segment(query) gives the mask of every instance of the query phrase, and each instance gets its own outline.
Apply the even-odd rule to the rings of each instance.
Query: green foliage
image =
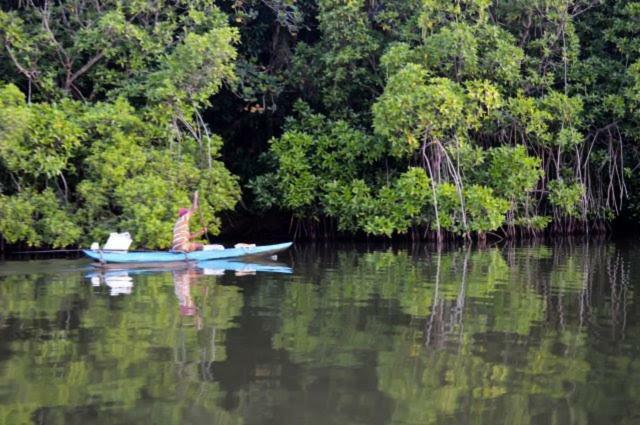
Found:
[[[355,231],[364,227],[369,219],[369,215],[375,208],[375,201],[372,195],[372,190],[364,180],[359,179],[351,182],[331,182],[328,186],[324,201],[326,214],[338,218],[338,229],[342,231]],[[386,223],[390,225],[380,231],[380,233],[384,233],[388,228],[394,226],[390,223]]]
[[[535,157],[529,156],[523,146],[510,147],[504,146],[489,150],[488,180],[498,195],[515,202],[519,201],[521,202],[528,198],[530,192],[534,189],[544,174],[541,168],[541,160]]]
[[[35,193],[29,190],[25,191],[13,196],[0,195],[0,234],[10,243],[15,243],[19,241],[26,241],[29,246],[40,246],[44,244],[57,248],[68,246],[79,240],[82,234],[82,230],[67,206],[60,203],[55,194],[50,188],[40,193]]]
[[[469,217],[469,229],[480,234],[498,229],[503,223],[505,219],[505,215],[510,207],[509,202],[505,199],[495,196],[492,189],[482,186],[473,185],[465,188],[465,204]]]
[[[545,230],[552,221],[551,217],[545,216],[533,215],[535,216],[530,216],[518,217],[514,220],[514,224],[521,227],[525,228],[529,228],[538,231]]]
[[[127,102],[121,101],[114,104],[99,104],[85,116],[83,122],[94,142],[88,150],[85,162],[86,179],[78,183],[78,194],[82,201],[79,212],[85,226],[90,230],[89,235],[94,238],[104,238],[113,226],[130,231],[139,246],[158,247],[169,247],[172,234],[171,230],[179,207],[189,205],[191,195],[196,188],[200,190],[200,215],[212,233],[217,234],[220,230],[220,222],[216,214],[223,210],[232,208],[239,197],[239,188],[236,180],[216,158],[221,143],[212,143],[210,154],[210,167],[199,167],[195,141],[183,141],[179,158],[167,148],[154,147],[150,142],[157,136],[155,127],[138,118]]]
[[[204,1],[193,2],[181,1],[174,3],[143,1],[122,3],[106,0],[87,4],[73,0],[67,0],[54,4],[48,4],[43,8],[34,4],[18,7],[10,12],[0,12],[0,38],[6,48],[7,59],[15,79],[21,82],[26,81],[37,89],[35,95],[41,100],[47,100],[51,97],[72,96],[80,99],[109,98],[124,93],[138,100],[142,97],[152,102],[171,101],[176,109],[207,103],[209,97],[218,91],[223,80],[231,78],[236,54],[233,46],[238,40],[238,31],[227,24],[227,18],[212,2]]]
[[[560,210],[564,215],[571,217],[581,217],[584,213],[581,207],[585,191],[584,187],[579,183],[568,184],[562,180],[554,180],[549,183],[549,200],[552,205]]]
[[[518,85],[521,77],[520,73],[522,64],[525,58],[525,54],[512,34],[498,26],[492,25],[486,25],[478,28],[480,57],[479,73],[485,78],[490,80],[506,88],[510,88]]]
[[[376,133],[390,141],[392,156],[405,157],[411,155],[421,144],[425,136],[440,139],[463,122],[464,116],[465,97],[461,87],[453,81],[442,78],[436,78],[428,79],[429,73],[425,68],[419,65],[409,64],[390,79],[384,91],[372,109],[374,117],[373,125]]]
[[[149,75],[149,97],[152,102],[168,102],[181,110],[198,105],[206,105],[213,94],[217,93],[225,80],[230,80],[234,78],[233,68],[229,65],[236,59],[236,51],[233,46],[238,40],[238,36],[235,30],[224,25],[224,17],[214,14],[215,22],[208,22],[205,26],[213,26],[213,29],[203,34],[189,33],[164,60],[159,70]]]
[[[225,83],[233,80],[238,31],[228,25],[226,16],[211,2],[122,2],[100,1],[89,4],[70,0],[42,6],[31,3],[0,13],[0,38],[3,43],[3,69],[12,83],[0,85],[0,161],[4,195],[2,236],[11,243],[25,242],[30,245],[64,246],[103,238],[112,230],[129,230],[137,245],[152,248],[167,248],[170,243],[172,225],[179,207],[189,205],[193,190],[200,189],[200,220],[214,235],[220,232],[219,211],[232,209],[239,198],[238,182],[219,160],[222,139],[211,133],[200,112]],[[26,218],[12,230],[9,217],[22,215]]]
[[[372,193],[372,189],[362,180],[342,184],[335,182],[329,185],[327,194],[324,200],[325,210],[328,215],[338,218],[338,226],[340,230],[351,231],[364,230],[367,234],[391,236],[396,233],[400,234],[405,233],[412,226],[426,223],[427,206],[431,195],[430,181],[423,169],[414,167],[401,174],[390,184],[383,185],[376,193]]]
[[[487,0],[385,0],[381,2],[292,0],[186,1],[67,1],[7,3],[0,13],[0,191],[6,198],[28,191],[38,194],[51,190],[86,236],[102,237],[109,228],[125,226],[135,230],[142,245],[166,246],[173,204],[182,204],[195,187],[207,192],[202,213],[211,230],[219,231],[219,212],[236,204],[240,180],[255,193],[247,210],[268,209],[288,211],[311,227],[327,218],[342,231],[387,235],[438,228],[464,234],[495,229],[504,199],[510,204],[502,224],[510,236],[519,228],[540,230],[553,221],[556,231],[574,231],[577,222],[611,220],[625,208],[626,196],[636,197],[640,131],[640,51],[636,21],[640,13],[637,2],[536,1],[494,2]],[[414,198],[403,185],[416,167],[424,169],[430,194]],[[215,132],[225,137],[224,161],[242,177],[236,181],[220,161],[221,141]],[[637,201],[631,201],[623,214],[637,214]],[[482,213],[488,220],[474,227]],[[153,200],[164,196],[165,206]]]
[[[579,169],[585,160],[594,162],[600,169],[617,167],[624,161],[612,160],[602,150],[585,150],[588,131],[594,138],[599,135],[587,110],[594,106],[594,99],[577,88],[590,76],[578,73],[580,44],[574,23],[567,23],[566,9],[558,2],[549,5],[547,18],[525,4],[518,4],[516,9],[531,14],[532,24],[540,33],[518,27],[522,19],[497,6],[498,13],[491,22],[487,19],[489,2],[464,2],[464,6],[435,1],[423,4],[419,18],[405,23],[420,30],[421,38],[411,37],[404,31],[399,39],[389,40],[379,63],[387,79],[382,92],[372,104],[370,126],[384,148],[374,162],[367,164],[369,171],[345,163],[328,173],[319,172],[328,155],[316,156],[308,152],[315,143],[299,134],[298,148],[286,147],[291,153],[287,159],[281,147],[272,145],[272,154],[281,159],[263,179],[259,199],[270,199],[263,205],[274,205],[297,211],[297,216],[319,218],[324,214],[338,218],[339,230],[365,229],[368,233],[389,235],[398,231],[401,220],[391,220],[389,212],[378,214],[374,199],[384,199],[392,206],[395,202],[387,193],[391,180],[416,163],[424,168],[436,194],[424,199],[420,220],[404,221],[405,230],[416,224],[462,234],[473,232],[483,234],[505,225],[538,230],[547,227],[552,210],[554,219],[599,217],[612,206],[582,205],[583,214],[575,214],[575,204],[568,195],[550,194],[549,203],[544,202],[544,187],[554,180],[571,179],[585,185],[587,181],[614,179],[601,174],[587,178]],[[306,44],[299,50],[309,64],[319,57]],[[351,33],[371,34],[360,14],[359,29]],[[345,49],[345,59],[357,61],[354,49]],[[607,99],[612,108],[620,109],[619,100]],[[314,133],[322,133],[322,122],[313,124]],[[323,33],[323,43],[338,36]],[[622,190],[622,183],[612,181],[618,191]],[[325,122],[324,132],[331,131],[331,124]],[[283,194],[283,200],[278,200],[278,192]],[[305,133],[304,126],[296,128]]]
[[[298,119],[289,121],[287,130],[281,137],[272,140],[270,153],[276,161],[278,170],[274,173],[252,181],[251,185],[261,205],[273,205],[274,199],[278,200],[279,206],[292,211],[299,217],[316,216],[322,211],[322,198],[334,182],[351,182],[369,165],[375,162],[384,153],[384,146],[376,139],[351,126],[343,120],[332,121],[320,114],[313,114],[306,104],[300,103],[297,105]]]
[[[45,187],[51,178],[58,178],[59,195],[49,187],[35,197],[30,189],[17,185],[15,194],[7,196],[4,215],[8,220],[14,215],[33,210],[34,219],[20,222],[13,231],[10,220],[5,223],[1,232],[10,244],[23,240],[32,245],[64,246],[104,238],[112,230],[128,230],[133,234],[138,246],[167,247],[170,243],[172,226],[179,206],[190,204],[190,193],[199,188],[201,193],[201,213],[212,234],[220,232],[219,212],[233,207],[239,196],[237,181],[216,158],[221,144],[217,138],[212,142],[208,167],[200,167],[194,141],[182,141],[180,157],[157,145],[171,135],[159,133],[153,124],[145,122],[125,100],[120,99],[113,103],[98,103],[92,106],[66,100],[64,108],[53,109],[48,104],[21,105],[22,110],[17,116],[37,117],[24,126],[22,138],[13,138],[3,143],[2,160],[18,182]],[[82,164],[82,176],[73,175],[75,170],[67,170],[70,161]],[[72,202],[70,190],[74,191],[73,202],[64,208],[58,205],[62,197],[64,203]],[[60,114],[68,110],[67,125],[60,121]],[[64,173],[70,174],[72,187],[68,187]],[[78,211],[72,215],[67,210],[72,208]],[[48,115],[42,111],[58,111]],[[72,147],[64,150],[64,142]],[[32,227],[34,231],[26,231],[25,227]]]
[[[69,161],[74,155],[81,143],[82,135],[82,129],[74,119],[73,114],[77,113],[78,105],[66,100],[57,105],[41,104],[30,106],[26,104],[24,97],[16,86],[10,84],[3,86],[0,90],[0,106],[2,113],[0,120],[0,157],[9,172],[31,180],[40,177],[52,178],[60,175],[67,168]]]
[[[317,8],[318,29],[322,36],[321,41],[315,45],[301,44],[293,59],[294,85],[318,87],[318,99],[332,109],[344,110],[354,108],[358,109],[358,105],[375,95],[375,87],[379,85],[379,77],[370,69],[369,65],[379,53],[380,46],[377,38],[369,25],[368,18],[362,2],[355,0],[319,0]]]
[[[274,141],[272,150],[278,159],[279,165],[279,186],[282,192],[284,206],[291,209],[301,209],[312,206],[318,195],[318,178],[313,172],[307,153],[314,147],[315,141],[311,135],[294,131],[285,133],[282,137]]]
[[[418,53],[408,43],[398,42],[390,45],[380,59],[381,66],[385,69],[387,77],[392,76],[399,72],[404,66],[410,63],[418,64],[420,60]]]
[[[478,185],[472,185],[465,187],[461,197],[459,192],[453,184],[447,183],[441,183],[437,189],[438,213],[439,222],[442,229],[459,234],[464,234],[470,231],[480,234],[495,230],[502,226],[505,220],[505,215],[510,206],[508,201],[495,195],[491,188]]]
[[[438,74],[443,75],[452,76],[455,80],[459,80],[467,76],[473,76],[477,74],[478,60],[478,51],[477,40],[471,26],[463,23],[454,23],[440,29],[439,31],[431,35],[424,40],[423,46],[427,67]]]
[[[510,99],[508,103],[507,108],[509,115],[513,116],[517,122],[519,128],[526,137],[540,144],[548,143],[551,139],[548,128],[547,122],[554,119],[550,112],[539,107],[539,103],[534,98],[525,96],[523,92],[519,92],[516,96]]]
[[[22,240],[31,241],[34,246],[40,242],[40,238],[35,229],[34,222],[35,206],[30,199],[30,194],[10,197],[4,196],[0,198],[0,229],[4,238],[10,243]]]

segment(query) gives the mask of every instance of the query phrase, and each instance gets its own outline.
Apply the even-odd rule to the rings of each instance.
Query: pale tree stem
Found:
[[[442,242],[442,237],[439,216],[437,196],[435,182],[433,172],[428,158],[426,152],[427,144],[425,139],[423,142],[422,151],[423,161],[427,168],[429,175],[430,179],[435,216],[436,224],[436,232],[437,240],[439,244]]]

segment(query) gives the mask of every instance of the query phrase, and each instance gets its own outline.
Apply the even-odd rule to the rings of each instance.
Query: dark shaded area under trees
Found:
[[[616,218],[634,224],[640,214],[639,142],[640,136],[640,1],[486,1],[393,0],[387,1],[287,0],[122,2],[124,1],[0,1],[0,232],[5,242],[17,246],[72,246],[104,238],[109,231],[130,230],[139,247],[167,247],[177,207],[188,203],[189,193],[198,188],[204,196],[201,221],[222,237],[252,239],[293,235],[298,238],[350,237],[471,238],[532,236],[550,233],[604,232]]]

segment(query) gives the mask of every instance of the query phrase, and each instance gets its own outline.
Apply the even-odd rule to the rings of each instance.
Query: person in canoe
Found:
[[[196,191],[193,198],[192,206],[190,209],[184,208],[180,208],[178,214],[179,217],[174,226],[173,231],[172,251],[187,252],[197,251],[203,249],[203,244],[193,242],[193,240],[203,235],[208,231],[206,227],[195,233],[190,233],[189,226],[189,221],[199,206],[198,201],[198,192]]]

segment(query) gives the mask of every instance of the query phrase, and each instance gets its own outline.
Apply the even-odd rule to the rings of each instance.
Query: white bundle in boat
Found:
[[[217,244],[210,244],[208,245],[204,245],[203,248],[204,251],[215,250],[223,250],[225,249],[223,245]]]
[[[111,233],[107,241],[102,249],[105,251],[128,251],[129,248],[132,242],[131,236],[129,232],[117,233],[113,232],[115,233]]]

